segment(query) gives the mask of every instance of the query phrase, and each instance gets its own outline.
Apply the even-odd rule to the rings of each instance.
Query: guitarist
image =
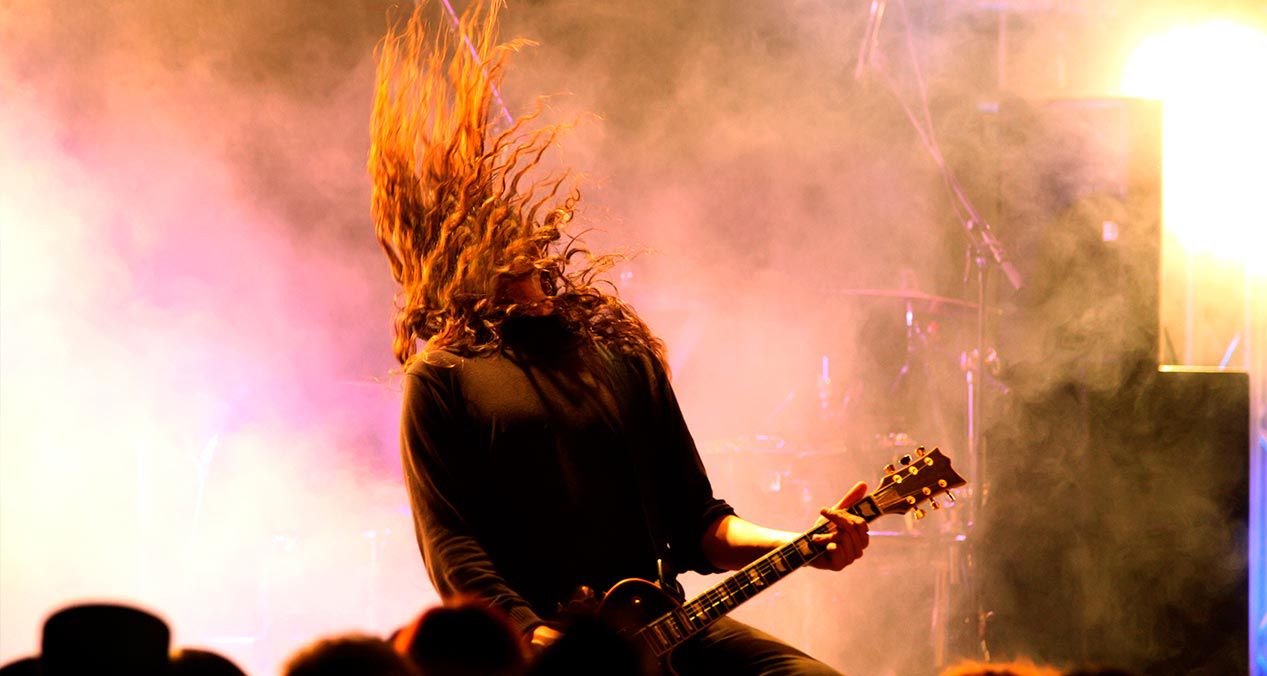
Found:
[[[521,172],[531,173],[557,129],[491,134],[491,112],[508,47],[497,45],[497,1],[468,10],[459,28],[471,41],[430,35],[418,11],[402,29],[391,28],[380,45],[369,163],[375,230],[399,286],[393,350],[404,371],[402,459],[420,550],[434,586],[442,597],[476,596],[503,610],[532,646],[547,646],[559,636],[555,613],[581,586],[603,591],[624,578],[645,578],[674,590],[673,571],[717,572],[737,569],[799,535],[745,522],[725,502],[715,497],[666,375],[663,345],[628,305],[593,283],[614,259],[590,256],[561,234],[577,207],[578,194],[555,200],[560,181],[546,178],[519,190]],[[675,652],[674,666],[682,673],[775,674],[837,673],[800,651],[733,619],[722,617]],[[861,483],[821,516],[836,526],[820,540],[829,552],[813,565],[838,571],[859,557],[868,543],[866,522],[843,511],[866,494]]]

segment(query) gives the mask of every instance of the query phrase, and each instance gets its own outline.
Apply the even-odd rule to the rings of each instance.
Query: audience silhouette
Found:
[[[476,599],[462,599],[445,606],[430,609],[386,640],[366,635],[350,634],[319,639],[294,654],[283,668],[282,676],[562,676],[572,674],[602,674],[606,676],[640,676],[656,672],[622,635],[594,616],[573,616],[561,638],[535,656],[501,612]],[[140,608],[120,604],[88,603],[58,609],[43,624],[40,655],[18,659],[0,668],[0,676],[81,676],[87,674],[126,674],[130,676],[245,676],[245,672],[228,658],[208,650],[191,648],[170,652],[171,633],[165,620]],[[1136,676],[1132,671],[1101,667],[1058,668],[1023,660],[1001,663],[965,661],[940,671],[940,676]]]

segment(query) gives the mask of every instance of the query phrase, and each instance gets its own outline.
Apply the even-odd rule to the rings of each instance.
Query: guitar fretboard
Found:
[[[636,638],[657,656],[665,655],[687,639],[754,596],[824,553],[824,546],[813,541],[814,536],[831,532],[831,524],[824,523],[801,535],[787,545],[768,553],[680,607],[654,620],[636,634]],[[874,520],[881,514],[869,496],[847,511],[868,521]]]

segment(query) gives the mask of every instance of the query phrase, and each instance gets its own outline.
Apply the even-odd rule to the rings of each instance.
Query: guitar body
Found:
[[[598,616],[623,635],[630,636],[659,617],[681,607],[680,603],[654,583],[640,579],[626,579],[613,586],[604,596],[598,610]],[[676,674],[670,663],[670,657],[660,658],[644,652],[644,670],[648,673]]]

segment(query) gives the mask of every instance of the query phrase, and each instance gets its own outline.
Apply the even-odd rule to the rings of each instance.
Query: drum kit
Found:
[[[890,568],[894,576],[906,576],[914,564],[935,570],[923,595],[929,620],[929,639],[921,658],[940,665],[950,657],[952,626],[963,607],[969,557],[967,546],[974,512],[975,459],[970,452],[974,446],[973,383],[997,374],[997,359],[988,350],[985,364],[978,363],[977,330],[982,313],[980,303],[930,293],[914,288],[846,288],[827,292],[850,305],[848,315],[859,318],[856,350],[846,359],[818,354],[800,389],[782,398],[778,417],[791,421],[779,431],[703,444],[700,451],[717,493],[737,504],[742,514],[762,523],[789,529],[802,528],[820,507],[832,504],[857,480],[874,485],[884,467],[922,444],[937,445],[957,456],[970,482],[965,499],[935,519],[888,519],[872,523],[871,567]],[[799,637],[795,628],[785,638],[829,656],[832,649],[843,650],[838,639],[824,639],[819,630],[809,625]],[[794,605],[822,619],[821,589],[815,589]],[[833,374],[833,363],[851,362]],[[816,641],[836,640],[834,644],[814,646]],[[796,627],[795,611],[786,623]]]
[[[968,347],[979,304],[910,288],[846,288],[829,292],[857,306],[850,316],[859,318],[854,352],[846,359],[825,351],[807,365],[803,386],[781,398],[769,432],[703,444],[700,449],[715,486],[760,494],[774,521],[812,508],[833,502],[847,487],[847,480],[874,480],[882,467],[921,444],[938,445],[953,452],[967,448],[969,387],[978,365],[976,347]],[[998,360],[987,350],[986,369],[994,371]]]

